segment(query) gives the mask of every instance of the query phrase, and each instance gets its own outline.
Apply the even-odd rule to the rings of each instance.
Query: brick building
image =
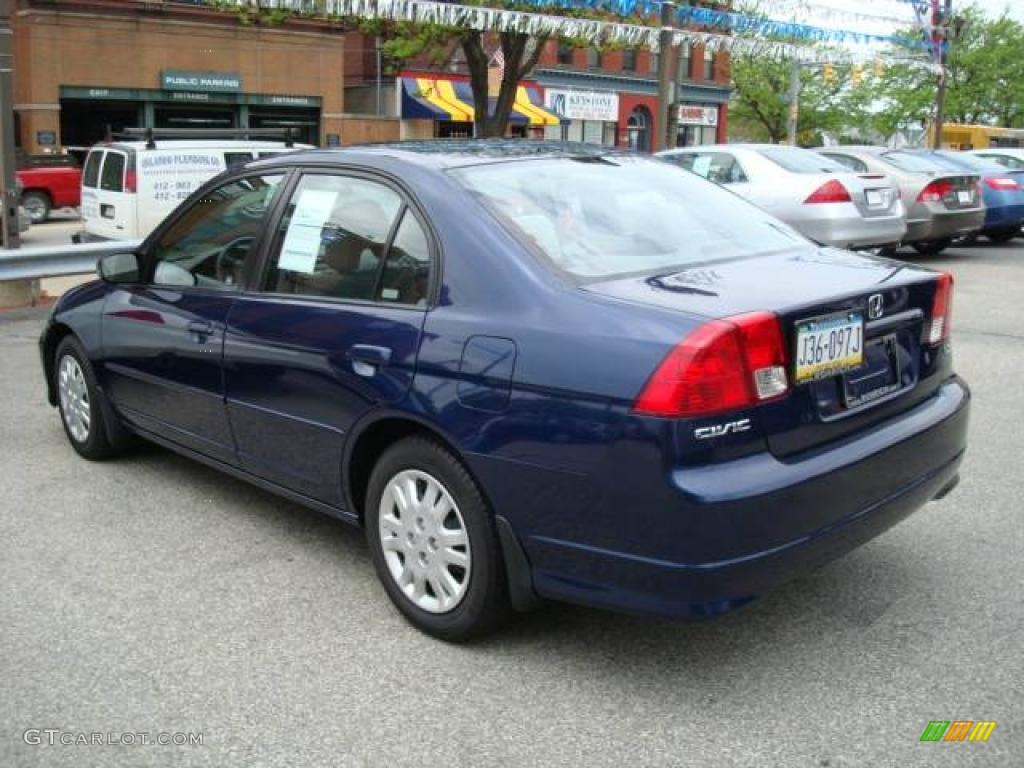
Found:
[[[18,0],[12,22],[15,39],[15,109],[18,145],[30,153],[87,145],[103,138],[107,130],[133,126],[163,128],[289,128],[310,144],[347,143],[397,137],[397,121],[378,121],[364,115],[352,116],[345,112],[343,29],[323,20],[295,19],[273,26],[243,24],[237,14],[221,12],[198,3],[157,0]]]

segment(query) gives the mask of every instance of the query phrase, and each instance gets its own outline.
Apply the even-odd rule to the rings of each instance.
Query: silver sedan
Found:
[[[852,170],[863,173],[884,173],[893,178],[899,189],[906,208],[908,230],[903,242],[923,254],[936,254],[950,245],[954,238],[967,235],[982,228],[985,218],[985,209],[978,187],[980,177],[968,171],[957,173],[939,165],[931,158],[911,152],[874,146],[836,146],[816,150],[823,156],[840,163]]]
[[[813,152],[793,147],[778,145],[738,144],[688,147],[661,152],[658,156],[723,185],[772,214],[816,242],[844,248],[865,248],[897,245],[906,233],[905,211],[898,190],[890,178],[882,174],[858,174]]]

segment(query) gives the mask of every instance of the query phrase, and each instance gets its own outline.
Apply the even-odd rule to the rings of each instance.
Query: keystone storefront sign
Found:
[[[161,75],[161,81],[163,89],[197,92],[240,92],[242,87],[241,75],[234,73],[225,73],[170,70],[162,70]]]
[[[618,120],[619,98],[617,93],[604,91],[588,91],[545,89],[544,106],[557,114],[572,120],[587,120],[615,122]]]

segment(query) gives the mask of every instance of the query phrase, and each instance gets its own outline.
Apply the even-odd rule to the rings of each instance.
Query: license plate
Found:
[[[866,200],[869,207],[876,208],[885,207],[886,203],[884,193],[880,190],[866,190]]]
[[[968,190],[958,190],[957,195],[958,202],[961,204],[967,204],[972,202],[973,197],[972,193]]]
[[[795,381],[799,383],[829,377],[861,366],[863,362],[863,315],[857,311],[811,319],[797,324],[796,328]]]

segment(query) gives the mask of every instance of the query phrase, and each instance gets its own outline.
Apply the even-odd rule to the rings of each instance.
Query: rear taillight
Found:
[[[934,345],[944,341],[949,338],[952,315],[953,279],[949,273],[941,273],[938,278],[933,300],[931,316],[928,330],[927,343]]]
[[[948,180],[937,180],[930,183],[923,188],[918,196],[918,201],[923,202],[941,202],[945,196],[953,191],[953,183]]]
[[[646,415],[668,417],[686,417],[701,416],[748,407],[785,394],[788,388],[786,372],[786,354],[777,316],[768,312],[755,312],[706,323],[690,334],[669,353],[649,379],[634,403],[633,411]]]
[[[821,186],[810,195],[803,203],[807,204],[830,203],[836,203],[851,202],[851,198],[847,189],[837,179],[832,179]]]
[[[137,175],[135,170],[128,170],[125,172],[124,187],[124,191],[128,193],[137,193]]]
[[[1005,177],[992,177],[985,179],[985,182],[991,189],[1001,191],[1011,191],[1020,189],[1018,182],[1011,178]]]

